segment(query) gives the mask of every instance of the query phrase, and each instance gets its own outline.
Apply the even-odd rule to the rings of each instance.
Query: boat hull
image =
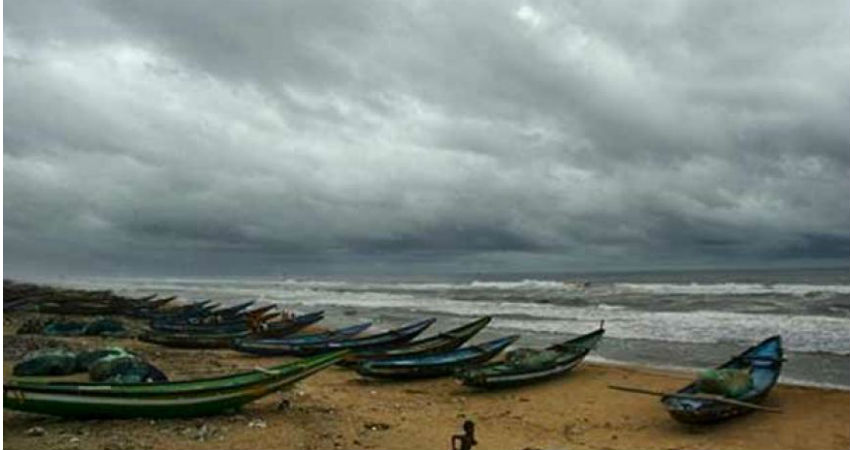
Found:
[[[502,388],[533,383],[557,377],[569,373],[582,362],[589,352],[593,350],[604,334],[604,329],[601,328],[592,332],[550,347],[545,350],[556,350],[562,352],[549,362],[538,367],[526,367],[505,362],[494,363],[489,365],[460,372],[457,375],[464,385],[480,388]]]
[[[306,343],[298,342],[294,343],[284,340],[267,344],[261,343],[250,343],[246,340],[237,344],[237,349],[243,352],[265,356],[308,356],[343,349],[354,351],[359,350],[394,347],[409,342],[431,325],[436,319],[427,319],[390,331],[374,335],[341,340],[331,337],[322,341]]]
[[[338,364],[351,367],[366,361],[375,361],[401,357],[406,357],[445,352],[457,349],[474,336],[491,321],[492,317],[484,317],[475,321],[436,335],[389,349],[365,350],[351,353]]]
[[[4,384],[4,408],[25,412],[77,418],[135,418],[142,417],[159,418],[194,417],[215,414],[234,409],[276,391],[313,374],[335,363],[346,352],[336,352],[289,365],[277,371],[271,370],[212,379],[214,386],[204,386],[203,382],[179,382],[151,383],[150,387],[138,386],[132,387],[116,385],[114,391],[107,385],[94,383],[58,386],[40,386],[36,383]],[[238,380],[229,384],[228,379]]]
[[[483,363],[491,359],[516,340],[520,336],[514,335],[485,343],[455,350],[449,352],[410,357],[394,358],[383,360],[362,362],[356,367],[356,371],[363,376],[377,378],[408,379],[432,378],[452,375],[457,370]]]
[[[783,353],[780,336],[773,336],[750,348],[731,360],[718,367],[718,369],[733,368],[750,368],[750,375],[754,385],[750,390],[735,400],[751,403],[758,403],[765,398],[776,383],[781,371],[783,359]],[[702,424],[718,422],[753,412],[752,408],[706,399],[687,398],[668,396],[661,399],[670,416],[680,422],[692,424]],[[695,382],[676,392],[684,394],[695,394],[699,392]]]

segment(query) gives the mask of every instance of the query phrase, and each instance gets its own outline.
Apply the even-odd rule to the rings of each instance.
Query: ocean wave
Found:
[[[584,322],[607,321],[610,336],[625,339],[641,339],[676,342],[714,343],[725,339],[742,342],[751,342],[772,334],[782,334],[788,349],[805,352],[826,352],[844,355],[850,354],[850,318],[810,314],[792,314],[780,311],[769,314],[719,309],[724,303],[692,304],[693,309],[657,311],[626,306],[609,297],[596,304],[565,304],[554,301],[546,294],[538,298],[536,290],[556,289],[557,283],[528,280],[515,282],[427,283],[399,284],[383,283],[379,286],[395,286],[395,289],[382,291],[345,281],[263,280],[188,282],[182,280],[150,281],[141,282],[111,281],[107,283],[93,283],[87,287],[124,289],[128,293],[175,293],[184,298],[210,298],[227,302],[250,298],[287,305],[300,310],[324,308],[352,308],[360,310],[390,310],[412,315],[427,314],[467,317],[489,315],[496,317],[493,326],[533,332],[574,333],[582,332]],[[771,285],[730,283],[706,284],[619,283],[613,286],[623,292],[652,293],[720,294],[741,293],[758,294],[767,291],[803,295],[815,292],[850,292],[850,287],[841,285],[801,285],[797,284]],[[525,296],[492,295],[491,300],[469,301],[432,291],[450,286],[473,286],[486,298],[486,290],[523,289],[535,292]],[[351,289],[355,284],[363,289]]]
[[[625,309],[625,307],[620,305],[610,305],[603,303],[599,303],[601,304],[596,305],[597,308],[603,310],[620,310]]]
[[[188,289],[192,290],[213,289],[235,289],[239,291],[264,290],[304,290],[353,291],[357,292],[374,291],[400,292],[467,291],[539,291],[585,293],[593,295],[643,294],[692,295],[763,295],[776,294],[798,296],[810,296],[816,294],[850,294],[850,284],[822,284],[706,283],[628,283],[624,282],[585,284],[580,282],[533,279],[525,279],[517,281],[489,281],[475,280],[467,282],[376,282],[306,279],[291,278],[278,280],[268,279],[188,279],[170,278],[166,279],[127,279],[93,280],[75,283],[87,285],[108,285],[146,289]]]
[[[425,299],[417,296],[393,294],[367,294],[346,293],[333,297],[315,295],[311,298],[292,296],[278,299],[282,302],[294,302],[305,306],[400,310],[411,313],[468,316],[493,315],[495,319],[492,326],[516,330],[525,330],[533,332],[580,332],[584,322],[606,321],[610,336],[625,339],[644,339],[677,342],[712,343],[725,339],[742,342],[750,342],[775,334],[782,334],[788,349],[805,352],[826,352],[844,355],[850,354],[850,319],[821,316],[807,316],[780,314],[753,314],[716,311],[658,312],[590,307],[567,307],[550,304],[511,302],[468,302],[438,298]],[[277,298],[271,295],[267,300]]]
[[[804,296],[821,293],[838,294],[850,294],[850,285],[820,285],[798,284],[771,284],[773,285],[754,283],[728,283],[706,284],[691,283],[683,284],[661,283],[614,283],[614,289],[621,293],[669,294],[676,295],[754,295],[777,294],[799,296]]]

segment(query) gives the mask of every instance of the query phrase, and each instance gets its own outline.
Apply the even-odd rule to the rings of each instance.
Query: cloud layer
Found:
[[[539,269],[563,263],[563,270],[708,262],[846,259],[850,246],[850,127],[850,43],[846,38],[850,23],[846,2],[657,1],[645,2],[347,2],[212,2],[16,2],[5,5],[4,238],[7,271],[26,273],[265,273],[290,270],[411,270],[425,263],[448,270]]]

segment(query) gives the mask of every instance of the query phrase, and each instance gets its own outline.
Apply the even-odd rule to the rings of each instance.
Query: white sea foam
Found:
[[[342,293],[332,296],[303,291],[285,296],[271,296],[268,300],[277,299],[283,302],[295,302],[303,305],[374,309],[393,309],[424,314],[447,314],[472,317],[487,314],[496,316],[493,327],[536,332],[582,332],[589,322],[607,321],[608,336],[626,339],[645,339],[678,342],[711,343],[723,340],[750,342],[775,334],[781,334],[788,350],[850,354],[850,319],[821,316],[808,316],[777,314],[749,314],[717,311],[655,312],[624,309],[605,309],[594,306],[582,307],[568,307],[557,305],[520,302],[473,302],[434,298],[425,298],[402,294],[372,293]]]
[[[850,285],[821,285],[799,284],[774,284],[770,285],[755,283],[727,283],[705,284],[692,283],[684,284],[660,283],[617,283],[613,286],[618,292],[625,293],[668,294],[677,295],[746,295],[779,294],[801,296],[817,293],[850,294]]]
[[[519,331],[542,332],[581,332],[587,329],[587,322],[606,320],[609,336],[626,339],[642,339],[679,342],[710,343],[721,341],[752,342],[773,334],[781,334],[788,350],[850,354],[850,318],[813,315],[757,314],[713,310],[681,311],[647,311],[606,304],[575,306],[525,301],[500,301],[498,295],[487,301],[453,300],[432,291],[464,286],[468,289],[489,290],[520,289],[525,290],[556,289],[557,283],[531,280],[507,282],[372,284],[352,283],[343,281],[259,280],[224,281],[218,280],[149,280],[129,282],[112,280],[108,282],[84,282],[86,287],[124,289],[133,292],[173,292],[187,298],[211,298],[227,300],[253,298],[284,304],[300,309],[341,308],[392,310],[406,313],[469,316],[492,315],[497,317],[492,326]],[[776,292],[798,295],[814,292],[850,293],[850,287],[841,285],[771,285],[726,283],[705,285],[692,284],[620,283],[613,286],[625,292],[648,293],[678,293],[714,295],[758,294]]]
[[[294,279],[275,280],[267,279],[190,279],[169,278],[165,279],[129,279],[91,280],[72,282],[77,285],[101,285],[129,286],[139,289],[175,289],[208,290],[212,288],[231,289],[248,292],[258,289],[300,290],[305,289],[319,290],[384,291],[402,292],[461,291],[473,290],[488,291],[563,291],[615,294],[629,294],[706,295],[752,295],[773,294],[803,296],[817,293],[850,294],[850,284],[774,284],[752,283],[629,283],[599,284],[586,287],[571,281],[562,281],[527,279],[516,281],[426,282],[417,283],[405,282],[363,282],[332,280]]]
[[[616,305],[610,305],[603,303],[601,303],[596,306],[598,309],[605,310],[621,310],[626,308],[624,306]]]

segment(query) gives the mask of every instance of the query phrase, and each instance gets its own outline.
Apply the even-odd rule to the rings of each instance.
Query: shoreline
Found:
[[[584,365],[592,365],[616,367],[620,367],[637,371],[655,371],[668,374],[672,377],[676,374],[690,375],[691,381],[700,367],[696,367],[676,365],[666,365],[616,360],[595,356],[591,353],[586,359]],[[850,393],[850,385],[843,385],[790,378],[782,375],[780,375],[777,385],[782,385],[792,387],[799,387],[838,391]]]
[[[290,390],[249,403],[239,413],[189,419],[75,420],[4,411],[4,447],[20,449],[180,449],[351,448],[364,449],[449,448],[449,436],[459,432],[464,419],[476,421],[477,449],[532,449],[555,448],[588,449],[641,449],[727,448],[731,449],[850,448],[850,391],[779,383],[763,404],[783,408],[783,414],[756,412],[727,422],[705,426],[682,425],[669,417],[657,398],[608,390],[609,383],[671,392],[691,382],[693,373],[632,365],[609,364],[587,361],[566,376],[519,388],[488,391],[468,389],[447,378],[403,382],[365,379],[347,369],[333,366],[297,384]],[[172,349],[129,339],[81,337],[61,338],[4,334],[4,378],[8,380],[13,363],[9,347],[20,339],[60,341],[74,347],[122,345],[143,355],[175,380],[225,374],[280,362],[282,358],[253,357],[230,350],[194,350]],[[27,435],[35,427],[41,428],[41,436]],[[6,331],[11,333],[7,316]]]
[[[624,293],[629,300],[620,303],[636,302],[633,309],[600,310],[598,305],[620,297],[607,292],[609,280],[600,281],[596,292],[580,293],[572,306],[571,294],[547,288],[542,291],[516,286],[506,290],[482,287],[471,290],[430,292],[425,284],[383,284],[378,280],[361,285],[351,280],[330,280],[334,286],[328,287],[322,281],[298,280],[292,285],[273,280],[256,281],[241,278],[212,284],[189,282],[181,278],[144,278],[144,282],[119,281],[108,277],[99,281],[67,280],[60,284],[91,289],[112,289],[129,297],[158,293],[192,299],[212,298],[227,304],[254,299],[302,312],[325,310],[324,324],[330,327],[350,325],[352,321],[369,320],[377,327],[390,328],[424,317],[439,317],[430,331],[457,326],[482,314],[492,314],[495,320],[480,336],[487,339],[521,333],[520,346],[541,346],[566,336],[584,334],[600,320],[606,320],[608,332],[593,355],[618,363],[668,367],[702,368],[721,361],[771,334],[782,334],[789,361],[783,369],[783,377],[795,384],[850,388],[850,354],[844,337],[850,318],[809,313],[797,314],[796,310],[832,297],[811,297],[811,301],[792,296],[787,298],[737,297],[733,304],[767,305],[773,308],[787,303],[788,311],[757,314],[732,308],[697,308],[683,305],[701,301],[696,294],[662,299],[678,306],[657,310],[645,308],[650,295]],[[769,279],[739,280],[771,287],[784,273]],[[662,280],[652,278],[649,283],[680,282],[679,288],[688,288],[687,280]],[[791,277],[786,283],[820,282],[830,284],[831,280],[811,280]],[[734,281],[705,285],[721,288]],[[492,298],[495,305],[489,301],[477,303],[483,297]],[[692,335],[688,332],[693,326],[700,331]],[[443,280],[440,285],[451,286],[451,280]],[[695,282],[717,282],[712,279],[699,279]],[[709,301],[718,302],[718,296],[711,295]],[[504,303],[511,311],[499,310]],[[531,310],[513,311],[527,306]],[[801,327],[790,325],[802,321]]]

